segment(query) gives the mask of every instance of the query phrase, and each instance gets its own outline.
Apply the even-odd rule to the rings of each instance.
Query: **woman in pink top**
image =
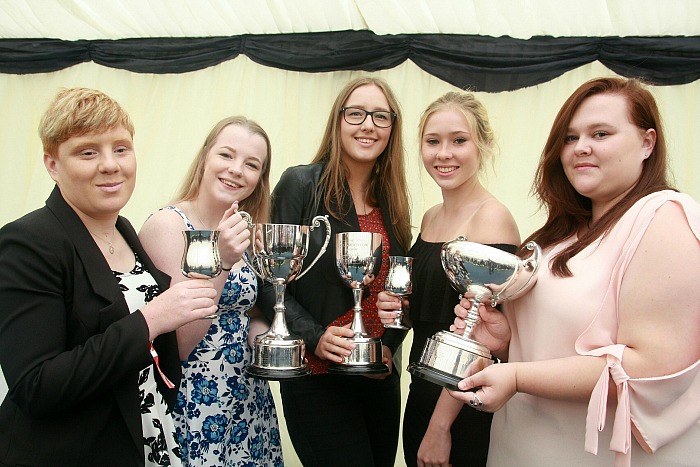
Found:
[[[505,303],[503,315],[488,306],[480,307],[481,322],[474,337],[490,346],[493,353],[508,363],[493,365],[459,383],[462,390],[450,393],[478,410],[496,412],[492,424],[489,466],[697,465],[700,460],[700,290],[696,285],[700,272],[700,205],[688,196],[675,191],[666,180],[667,163],[665,141],[658,110],[652,95],[635,80],[604,78],[585,82],[565,103],[554,122],[536,174],[535,191],[549,215],[545,225],[527,239],[538,242],[545,253],[535,286],[524,297]],[[469,300],[464,299],[455,309],[457,330],[463,327]]]

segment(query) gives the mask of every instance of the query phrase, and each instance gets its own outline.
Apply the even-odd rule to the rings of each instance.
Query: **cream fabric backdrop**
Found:
[[[85,86],[100,89],[120,101],[135,121],[137,158],[139,163],[137,189],[123,213],[138,229],[149,214],[169,201],[191,160],[213,123],[226,116],[241,113],[258,121],[269,132],[273,148],[272,179],[273,185],[287,166],[309,162],[315,152],[333,100],[344,83],[363,72],[343,72],[306,74],[263,67],[243,56],[202,71],[173,75],[136,74],[87,63],[52,73],[19,76],[0,74],[0,222],[0,226],[42,205],[53,185],[43,165],[37,126],[42,113],[59,87]],[[379,34],[425,32],[503,35],[525,38],[535,35],[700,35],[700,3],[678,1],[663,5],[650,0],[608,2],[601,0],[589,2],[583,12],[574,0],[500,2],[478,0],[429,2],[388,0],[264,2],[246,6],[241,2],[215,1],[189,2],[182,0],[144,2],[128,0],[101,3],[102,9],[84,2],[0,1],[0,38],[55,37],[69,40],[125,37],[223,35],[353,29],[370,29]],[[488,109],[501,149],[485,180],[489,188],[513,211],[524,238],[544,220],[529,192],[536,164],[553,118],[566,97],[586,79],[613,74],[599,63],[588,64],[545,84],[512,92],[492,94],[477,93]],[[419,225],[423,211],[440,201],[440,192],[421,168],[416,130],[420,114],[430,101],[455,87],[429,75],[408,61],[393,69],[374,73],[386,79],[396,92],[403,108],[410,186],[413,205],[412,225]],[[696,149],[700,143],[700,81],[688,85],[652,88],[664,116],[676,186],[700,201],[700,166]],[[281,422],[286,466],[300,465]],[[411,375],[402,372],[403,396],[405,400]],[[403,348],[405,365],[411,340],[410,332]],[[0,399],[8,390],[0,376]],[[403,465],[402,450],[398,451],[396,465]],[[273,383],[279,414],[284,415]]]
[[[0,75],[0,99],[2,124],[0,128],[0,199],[4,200],[0,216],[0,226],[42,205],[53,185],[42,164],[42,151],[37,132],[38,120],[58,87],[83,86],[101,89],[119,101],[130,113],[136,125],[136,147],[139,166],[137,187],[131,200],[123,212],[138,229],[149,214],[169,201],[196,151],[212,125],[226,115],[244,114],[260,122],[270,135],[273,148],[272,178],[274,184],[287,166],[309,162],[316,150],[333,99],[346,81],[362,73],[349,72],[303,74],[262,67],[243,56],[207,70],[179,75],[140,75],[87,63],[54,73],[22,76]],[[593,77],[612,74],[596,62],[542,85],[507,93],[477,94],[487,107],[501,147],[493,169],[486,174],[486,185],[513,211],[524,238],[544,220],[529,192],[535,166],[555,114],[563,101],[579,84]],[[405,117],[405,135],[413,211],[412,224],[418,226],[424,210],[440,201],[440,192],[422,169],[419,159],[416,130],[420,113],[435,97],[456,88],[425,73],[409,61],[400,66],[377,74],[389,82],[397,94]],[[700,200],[700,163],[697,156],[700,101],[700,81],[682,86],[652,88],[664,114],[677,186]],[[300,465],[287,436],[285,424],[281,423],[286,465]],[[403,398],[407,394],[410,375],[402,373]],[[406,364],[411,340],[410,332],[403,348]],[[283,415],[277,387],[273,384],[279,412]],[[5,381],[0,381],[0,398],[6,393]],[[401,449],[397,455],[397,466],[404,463]],[[37,280],[41,280],[41,271],[37,271]]]

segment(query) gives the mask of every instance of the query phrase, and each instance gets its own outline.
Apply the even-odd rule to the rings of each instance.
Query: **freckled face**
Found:
[[[388,144],[391,133],[393,127],[383,128],[377,127],[373,122],[372,117],[368,115],[362,124],[354,125],[347,123],[341,114],[340,121],[340,129],[342,149],[342,155],[346,164],[350,167],[354,165],[368,165],[372,166]],[[354,107],[370,111],[391,111],[388,101],[380,88],[372,84],[357,87],[350,95],[344,105],[346,107]]]

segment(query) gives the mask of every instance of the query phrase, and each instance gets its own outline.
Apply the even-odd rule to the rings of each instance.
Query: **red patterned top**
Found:
[[[389,238],[384,225],[380,208],[374,208],[371,212],[365,215],[357,215],[361,232],[381,233],[382,237],[382,266],[374,281],[370,283],[369,289],[364,289],[361,303],[362,309],[362,316],[367,333],[372,337],[381,337],[385,330],[378,316],[376,302],[377,294],[384,289],[388,269],[390,246]],[[329,361],[320,359],[314,354],[306,353],[309,367],[313,374],[328,373]],[[347,312],[334,320],[329,326],[343,326],[351,323],[355,312],[351,307]]]

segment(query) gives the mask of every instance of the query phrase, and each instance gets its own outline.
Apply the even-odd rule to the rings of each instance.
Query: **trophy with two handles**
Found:
[[[252,241],[249,250],[243,255],[243,259],[250,269],[259,277],[274,286],[276,298],[273,321],[268,331],[255,337],[252,364],[245,369],[246,373],[257,378],[272,380],[283,380],[304,377],[311,373],[305,359],[305,344],[302,338],[292,335],[286,325],[284,298],[287,284],[301,277],[310,270],[326,250],[330,239],[331,229],[326,215],[313,217],[311,226],[289,224],[253,223],[250,215],[242,210],[238,212],[248,224],[252,232]],[[189,277],[215,277],[222,271],[218,251],[218,231],[183,231],[186,243],[182,261],[182,273]],[[325,225],[326,235],[322,248],[307,268],[302,272],[303,263],[308,251],[309,233],[321,226],[321,222]]]
[[[519,297],[534,285],[541,255],[541,248],[535,242],[528,242],[525,248],[533,252],[529,258],[523,260],[517,256],[490,246],[468,241],[463,237],[444,243],[441,249],[441,262],[449,281],[461,296],[466,293],[474,293],[473,303],[468,311],[464,333],[460,335],[447,331],[440,331],[427,340],[419,361],[410,363],[408,371],[417,376],[452,390],[459,390],[457,385],[462,379],[483,369],[494,361],[488,348],[472,338],[472,332],[479,319],[478,308],[481,303],[488,301],[494,306],[501,302]]]

